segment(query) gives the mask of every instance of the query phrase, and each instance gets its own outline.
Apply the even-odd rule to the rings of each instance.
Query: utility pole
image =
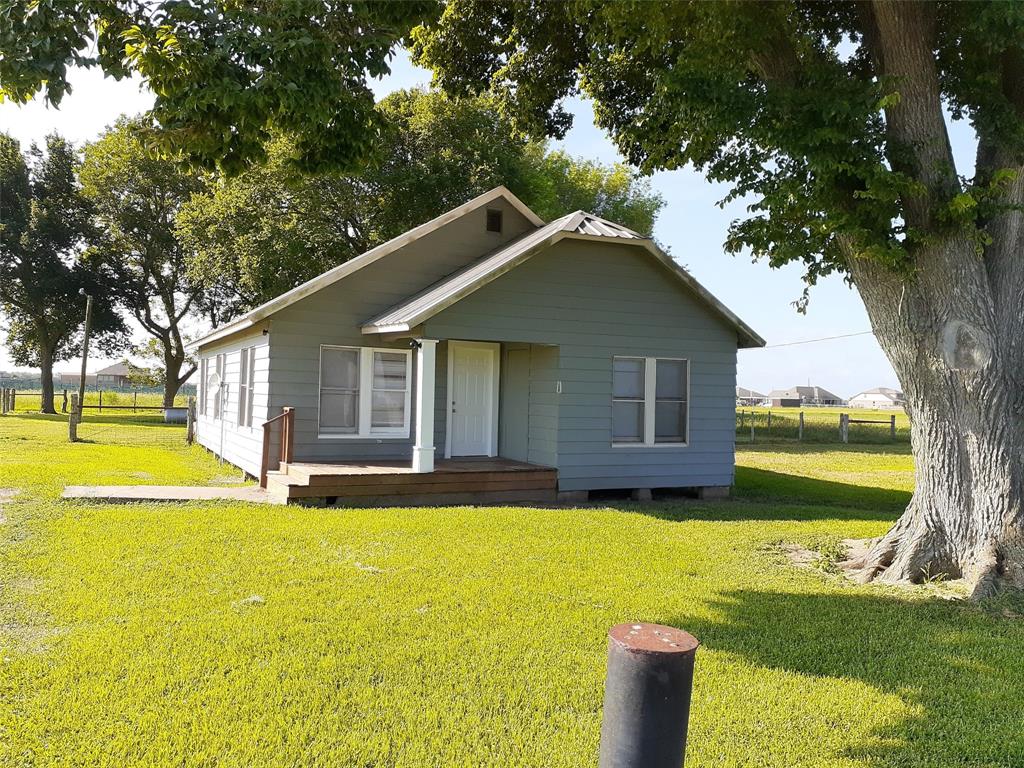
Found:
[[[91,318],[93,299],[91,295],[86,294],[84,289],[80,289],[80,294],[86,297],[86,303],[84,332],[82,348],[82,357],[81,374],[79,388],[78,417],[81,417],[83,409],[86,384],[86,376],[89,345],[89,339],[91,327]]]

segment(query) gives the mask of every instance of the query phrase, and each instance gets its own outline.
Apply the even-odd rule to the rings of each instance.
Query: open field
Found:
[[[1010,603],[977,607],[937,598],[938,589],[901,590],[855,586],[820,568],[795,568],[777,549],[783,541],[831,552],[840,538],[880,535],[908,500],[913,470],[908,446],[740,446],[737,499],[728,503],[674,502],[582,508],[316,509],[230,504],[100,506],[56,500],[64,483],[201,483],[231,479],[201,448],[65,443],[61,420],[21,416],[0,418],[0,488],[20,488],[0,527],[0,766],[481,766],[567,768],[595,764],[600,725],[606,629],[619,621],[649,620],[686,628],[700,639],[687,766],[882,766],[1007,768],[1024,764],[1020,703],[1024,696],[1024,622]]]
[[[751,422],[754,426],[754,443],[796,441],[799,433],[799,413],[804,412],[804,442],[819,443],[840,443],[839,418],[841,414],[849,414],[851,419],[878,423],[851,423],[849,430],[849,442],[883,444],[910,443],[910,425],[908,416],[902,409],[875,410],[840,407],[787,408],[779,407],[737,407],[736,438],[739,444],[751,442]],[[896,431],[895,440],[891,437],[890,418],[896,416]]]

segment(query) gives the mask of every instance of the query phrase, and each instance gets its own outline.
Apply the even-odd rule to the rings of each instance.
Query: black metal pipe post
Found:
[[[682,630],[653,624],[620,624],[609,630],[608,661],[601,738],[599,768],[679,768],[683,765],[692,688],[695,654],[700,641]]]

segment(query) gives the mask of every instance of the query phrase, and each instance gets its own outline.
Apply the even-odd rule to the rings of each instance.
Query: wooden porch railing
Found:
[[[280,462],[285,463],[291,462],[293,458],[294,430],[294,407],[283,407],[282,413],[264,422],[262,426],[263,430],[262,455],[260,473],[260,487],[266,489],[270,455],[270,442],[272,426],[275,422],[281,421]]]

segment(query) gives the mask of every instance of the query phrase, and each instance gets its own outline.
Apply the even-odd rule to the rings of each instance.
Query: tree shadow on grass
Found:
[[[866,743],[851,743],[843,756],[874,765],[895,766],[1024,766],[1024,732],[1022,714],[1024,690],[1024,621],[993,615],[973,606],[941,600],[908,600],[892,596],[863,594],[801,594],[735,590],[724,594],[710,606],[720,618],[685,616],[666,617],[665,623],[687,629],[700,639],[705,648],[736,654],[757,665],[817,677],[857,680],[901,699],[920,712],[885,727]]]
[[[893,513],[902,511],[910,501],[911,495],[910,491],[836,482],[748,467],[737,466],[736,472],[735,496],[740,499],[762,502],[781,501],[830,506],[838,506],[888,511]]]

